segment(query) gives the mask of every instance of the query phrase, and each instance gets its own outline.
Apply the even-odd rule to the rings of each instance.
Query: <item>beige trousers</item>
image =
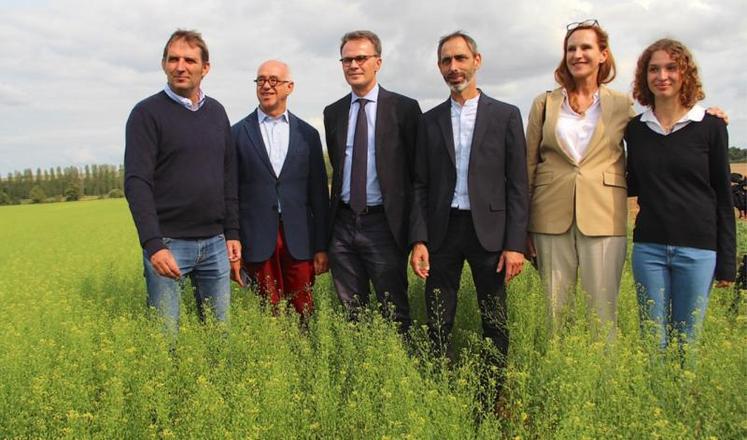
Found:
[[[536,250],[540,276],[548,299],[549,313],[552,323],[557,326],[565,309],[571,306],[568,299],[572,299],[577,281],[577,276],[581,277],[581,286],[589,302],[588,310],[595,312],[602,324],[611,323],[614,333],[617,311],[617,300],[622,272],[626,255],[627,238],[623,236],[586,236],[579,231],[574,222],[569,231],[563,234],[546,234],[534,233],[533,238]]]

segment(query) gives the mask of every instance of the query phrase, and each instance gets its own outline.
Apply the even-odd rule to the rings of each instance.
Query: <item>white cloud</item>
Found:
[[[744,80],[744,61],[747,57],[747,8],[743,0],[619,1],[558,0],[541,2],[432,1],[427,3],[398,0],[370,1],[323,0],[264,3],[217,0],[211,1],[119,0],[104,2],[63,0],[46,2],[37,1],[4,5],[0,29],[4,58],[0,76],[0,176],[12,170],[85,162],[121,162],[125,120],[134,103],[160,89],[165,81],[159,63],[165,39],[177,27],[202,30],[210,48],[212,69],[204,83],[205,92],[223,102],[233,122],[243,117],[257,105],[251,80],[260,61],[276,57],[291,64],[297,88],[290,100],[291,111],[308,120],[322,132],[321,114],[323,107],[348,92],[337,61],[340,35],[354,28],[372,29],[382,37],[384,52],[380,83],[385,87],[416,98],[425,111],[448,97],[435,65],[435,52],[438,36],[461,28],[477,39],[485,61],[477,79],[486,92],[520,107],[525,118],[533,96],[554,86],[552,72],[562,56],[561,45],[566,23],[595,17],[609,31],[620,74],[611,87],[629,92],[635,62],[644,46],[665,35],[684,41],[693,51],[700,66],[707,96],[706,105],[717,105],[729,112],[731,144],[747,147],[747,84]]]

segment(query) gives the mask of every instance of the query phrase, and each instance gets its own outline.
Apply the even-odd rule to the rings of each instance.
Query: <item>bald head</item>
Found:
[[[257,76],[259,77],[263,71],[274,72],[278,77],[278,79],[285,80],[292,80],[291,73],[289,66],[285,63],[281,61],[277,60],[268,60],[259,65],[257,72]]]
[[[259,105],[263,112],[269,116],[276,117],[284,113],[287,108],[287,98],[292,92],[294,88],[289,66],[283,62],[275,60],[269,60],[262,63],[257,70],[257,96],[259,101]],[[275,83],[274,87],[271,83]]]

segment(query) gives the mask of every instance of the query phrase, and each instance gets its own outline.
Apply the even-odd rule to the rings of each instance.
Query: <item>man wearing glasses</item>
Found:
[[[412,191],[411,175],[417,126],[421,111],[416,100],[385,90],[377,84],[376,76],[382,64],[380,39],[371,31],[352,31],[342,37],[340,49],[343,74],[352,92],[324,109],[324,121],[328,153],[333,170],[332,189],[329,216],[330,248],[330,267],[338,296],[352,318],[356,318],[358,309],[368,304],[370,283],[372,283],[383,312],[398,324],[400,331],[406,332],[411,324],[407,291],[408,222]]]
[[[242,252],[242,262],[232,263],[231,277],[243,287],[245,282],[241,272],[242,265],[260,294],[275,307],[281,300],[288,301],[304,319],[313,310],[312,287],[315,276],[327,271],[327,227],[328,187],[320,137],[317,130],[287,110],[287,99],[295,87],[288,66],[281,61],[269,60],[259,66],[255,82],[259,107],[232,127],[237,160]]]

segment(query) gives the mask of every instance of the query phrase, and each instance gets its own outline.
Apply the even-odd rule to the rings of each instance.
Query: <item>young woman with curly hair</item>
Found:
[[[705,97],[694,59],[687,47],[675,40],[662,39],[647,47],[638,60],[632,96],[649,109],[631,120],[624,133],[628,151],[627,175],[628,191],[631,196],[638,196],[640,211],[636,219],[633,242],[632,264],[643,326],[649,319],[653,324],[662,347],[668,344],[671,332],[682,342],[693,341],[707,308],[709,293],[715,277],[720,287],[728,286],[735,278],[735,220],[730,184],[727,129],[723,120],[708,114],[697,103]]]

